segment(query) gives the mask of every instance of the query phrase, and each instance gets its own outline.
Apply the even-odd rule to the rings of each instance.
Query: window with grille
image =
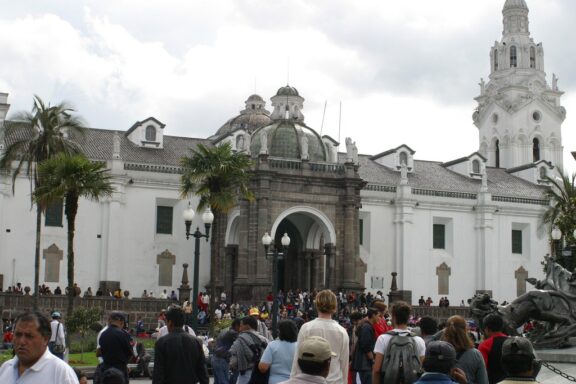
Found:
[[[522,254],[522,231],[520,230],[512,230],[512,253],[515,254]]]
[[[152,142],[156,141],[156,130],[154,126],[150,125],[146,127],[145,135],[146,139],[146,141],[150,141]]]
[[[157,206],[156,234],[172,234],[173,211],[173,207],[169,206]]]
[[[58,201],[53,203],[48,206],[45,211],[45,226],[58,227],[63,227],[63,200]]]
[[[445,249],[446,247],[445,237],[446,231],[446,226],[443,224],[433,224],[433,248],[436,249]]]
[[[517,67],[517,50],[515,46],[511,46],[510,49],[510,67],[513,68]]]

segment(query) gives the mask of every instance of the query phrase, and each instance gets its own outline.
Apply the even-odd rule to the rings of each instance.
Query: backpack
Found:
[[[240,340],[247,345],[251,352],[252,356],[251,362],[256,366],[257,366],[261,358],[263,353],[267,346],[267,343],[262,340],[256,336],[251,334],[247,333],[252,340],[252,343],[249,343],[239,336]]]
[[[418,380],[421,369],[421,362],[417,352],[417,345],[413,334],[401,334],[394,331],[390,331],[385,334],[392,336],[389,341],[385,352],[381,370],[381,384],[411,384]]]

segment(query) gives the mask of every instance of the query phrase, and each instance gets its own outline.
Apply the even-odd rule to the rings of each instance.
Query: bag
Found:
[[[401,334],[390,330],[387,334],[392,336],[388,343],[387,348],[385,352],[381,370],[382,377],[381,384],[411,384],[418,380],[421,369],[421,363],[417,351],[417,346],[413,334]]]
[[[249,382],[248,380],[248,384],[268,384],[270,372],[270,368],[264,373],[261,372],[258,368],[258,364],[256,364],[252,370],[251,376]]]
[[[65,348],[64,345],[60,344],[54,344],[54,345],[53,349],[54,353],[60,354],[65,352]]]

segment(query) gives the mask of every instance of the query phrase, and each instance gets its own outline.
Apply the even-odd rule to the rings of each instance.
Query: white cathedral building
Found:
[[[351,139],[346,153],[337,153],[338,143],[328,136],[321,136],[304,122],[304,99],[293,86],[281,87],[271,99],[273,111],[268,113],[264,99],[254,94],[245,101],[245,108],[207,139],[170,136],[163,122],[152,116],[120,130],[88,129],[80,145],[90,159],[107,162],[113,176],[115,191],[111,198],[100,202],[82,201],[78,212],[76,239],[76,279],[82,289],[119,286],[137,297],[144,290],[157,293],[179,287],[184,263],[193,265],[193,241],[186,241],[182,213],[189,203],[179,198],[180,159],[199,143],[213,145],[229,141],[235,150],[253,158],[257,203],[242,202],[222,223],[223,237],[217,241],[217,286],[240,300],[262,301],[271,284],[271,263],[266,260],[259,240],[267,230],[276,240],[286,231],[294,241],[281,266],[281,288],[316,288],[389,290],[394,272],[401,295],[415,303],[421,295],[435,301],[446,295],[454,305],[480,291],[490,291],[498,301],[511,300],[529,289],[524,279],[543,276],[541,261],[549,251],[549,237],[540,220],[549,205],[544,195],[546,175],[562,163],[561,125],[566,115],[555,75],[546,79],[543,44],[534,42],[529,33],[528,8],[524,0],[506,0],[503,10],[503,35],[490,50],[490,73],[487,81],[482,80],[473,119],[479,133],[479,151],[448,162],[420,160],[409,143],[372,155],[359,155]],[[35,210],[30,205],[28,178],[18,177],[13,195],[10,174],[0,174],[0,286],[4,289],[21,281],[24,286],[33,286],[34,262]],[[66,286],[66,229],[61,205],[53,207],[45,214],[42,232],[40,281],[53,288]],[[201,242],[200,287],[209,283],[210,243]],[[0,94],[0,124],[8,117],[8,94]],[[13,139],[0,134],[0,155]],[[204,228],[198,216],[192,225]]]

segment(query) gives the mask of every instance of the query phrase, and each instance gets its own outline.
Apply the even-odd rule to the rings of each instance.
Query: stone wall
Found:
[[[111,311],[121,311],[127,314],[128,318],[129,327],[134,327],[138,316],[142,316],[145,322],[145,329],[156,329],[158,315],[162,309],[165,309],[173,302],[166,299],[144,299],[140,298],[126,299],[117,299],[109,297],[92,297],[90,298],[75,298],[75,308],[101,308],[103,312],[102,322],[104,322]],[[33,297],[30,295],[20,295],[0,293],[0,312],[3,318],[14,318],[18,313],[32,309],[32,301]],[[51,295],[47,296],[40,296],[39,303],[39,311],[49,316],[51,312],[56,310],[60,312],[65,320],[66,316],[67,297],[63,295]]]

